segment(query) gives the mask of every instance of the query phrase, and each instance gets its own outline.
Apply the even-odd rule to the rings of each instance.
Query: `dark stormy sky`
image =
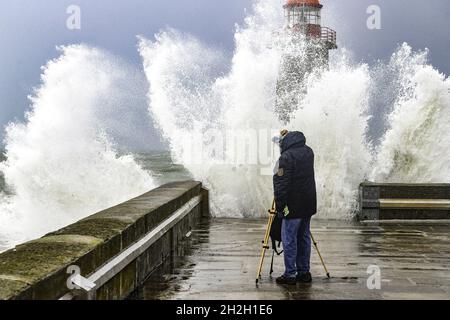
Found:
[[[136,49],[136,35],[140,34],[150,38],[161,29],[169,26],[192,34],[205,42],[223,49],[231,53],[233,49],[233,36],[235,23],[240,24],[245,16],[245,10],[251,11],[253,0],[68,0],[0,0],[0,127],[15,119],[23,119],[23,115],[29,104],[27,97],[39,83],[40,67],[49,60],[58,56],[55,46],[82,42],[103,48],[121,57],[140,68],[141,60]],[[338,31],[340,45],[352,51],[357,60],[371,62],[379,58],[386,59],[391,55],[399,43],[406,41],[415,49],[429,48],[431,63],[446,74],[450,74],[450,0],[323,0],[324,7],[324,24],[332,27]],[[82,29],[74,31],[66,29],[67,7],[72,4],[79,5],[82,10]],[[379,5],[381,9],[381,30],[370,30],[366,27],[367,7],[374,4]],[[162,147],[155,137],[146,147]],[[0,136],[3,141],[3,129]]]

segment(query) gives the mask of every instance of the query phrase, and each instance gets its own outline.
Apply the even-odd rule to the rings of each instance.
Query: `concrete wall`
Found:
[[[359,211],[358,216],[359,220],[377,220],[410,219],[418,220],[429,219],[450,219],[450,210],[448,207],[438,203],[439,200],[450,200],[450,184],[411,184],[389,183],[379,183],[365,182],[360,185],[359,192]],[[402,208],[401,204],[396,207],[383,204],[383,200],[396,199],[408,199],[412,201]],[[423,199],[432,201],[435,200],[437,204],[432,208],[426,208],[414,207],[414,200],[423,200]]]
[[[209,215],[208,192],[202,187],[200,182],[187,181],[167,184],[131,200],[88,217],[78,222],[36,240],[25,243],[13,249],[0,254],[0,299],[58,299],[69,292],[66,282],[69,276],[66,269],[72,265],[79,266],[83,276],[87,277],[113,258],[152,231],[179,209],[195,197],[200,196],[202,201],[194,206],[184,218],[179,221],[166,232],[162,233],[155,242],[115,276],[96,290],[96,299],[117,299],[124,298],[136,288],[162,261],[170,256],[187,234],[203,216]]]

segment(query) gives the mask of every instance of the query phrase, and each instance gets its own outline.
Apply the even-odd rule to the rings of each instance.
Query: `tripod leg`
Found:
[[[311,232],[310,233],[311,239],[313,242],[315,248],[318,254],[324,269],[328,278],[330,278],[330,275],[324,261],[317,245],[317,243],[314,238]]]
[[[257,273],[256,279],[256,283],[258,283],[259,279],[261,276],[262,269],[265,256],[265,253],[268,247],[268,243],[269,239],[271,226],[274,218],[274,216],[272,213],[269,217],[269,219],[263,243],[262,251],[261,252],[260,261]]]
[[[275,250],[272,250],[271,266],[270,269],[270,276],[272,275],[274,270],[273,269],[274,258]]]
[[[263,247],[261,254],[260,261],[257,273],[256,279],[256,283],[258,283],[259,279],[260,279],[261,275],[262,268],[265,255],[265,253],[266,249],[264,248]]]

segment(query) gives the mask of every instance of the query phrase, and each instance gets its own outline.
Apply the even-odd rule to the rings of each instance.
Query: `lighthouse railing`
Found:
[[[329,42],[333,44],[336,44],[337,40],[336,30],[335,32],[333,29],[326,27],[321,27],[321,40],[327,42]]]

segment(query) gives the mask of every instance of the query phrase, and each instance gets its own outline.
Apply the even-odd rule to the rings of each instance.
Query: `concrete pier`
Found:
[[[357,222],[312,220],[312,231],[331,274],[331,279],[327,279],[317,254],[312,251],[312,265],[313,283],[308,285],[280,286],[269,276],[271,251],[267,253],[261,280],[257,287],[254,281],[267,220],[255,219],[213,219],[209,217],[209,204],[208,191],[203,188],[200,182],[186,181],[167,184],[112,208],[101,211],[64,228],[0,254],[0,299],[219,299],[238,299],[450,299],[450,220],[388,220]],[[370,185],[371,190],[378,189],[377,193],[366,192],[363,198],[370,205],[372,201],[381,205],[386,199],[404,199],[407,189]],[[275,257],[274,278],[283,272],[283,262],[281,257]],[[435,200],[446,199],[447,186],[439,187],[443,194],[431,193]],[[405,215],[412,211],[407,208],[402,208]],[[385,214],[380,206],[378,214]]]
[[[266,220],[213,219],[204,221],[194,230],[190,239],[181,255],[173,258],[149,278],[130,298],[135,299],[330,299],[450,299],[450,224],[443,222],[439,223],[423,221],[422,223],[394,222],[379,224],[363,224],[347,222],[313,220],[312,231],[331,274],[331,280],[326,278],[316,252],[312,250],[312,265],[313,283],[309,285],[279,286],[269,276],[271,254],[267,254],[262,278],[258,287],[255,286],[255,276]],[[369,276],[375,273],[378,267],[380,272],[380,289],[368,288],[367,283]],[[282,256],[275,258],[274,278],[283,272]]]
[[[416,184],[394,183],[375,183],[366,181],[360,184],[359,191],[359,207],[358,218],[361,220],[416,220],[439,219],[447,220],[450,219],[450,184]]]
[[[209,215],[209,203],[207,190],[203,189],[200,182],[192,181],[184,181],[167,184],[126,202],[102,211],[40,238],[20,245],[15,248],[0,254],[0,300],[7,299],[15,300],[28,299],[123,299],[134,290],[164,261],[177,252],[186,237],[203,216]]]

